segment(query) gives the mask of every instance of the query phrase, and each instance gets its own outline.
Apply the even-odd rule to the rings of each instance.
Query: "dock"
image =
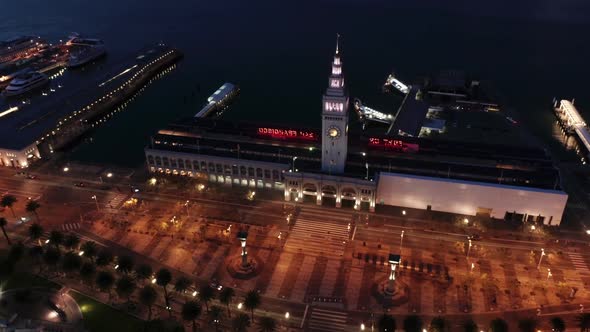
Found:
[[[557,100],[554,100],[554,111],[561,125],[568,134],[574,134],[586,149],[586,158],[590,158],[590,132],[588,127],[584,120],[575,107],[573,102],[566,100],[561,100],[558,105]]]
[[[0,99],[0,156],[11,154],[12,159],[0,160],[0,165],[16,167],[25,167],[35,160],[48,158],[56,150],[64,148],[88,131],[105,121],[104,117],[111,113],[145,87],[155,76],[173,66],[182,56],[182,52],[163,44],[158,44],[139,51],[115,64],[99,65],[88,68],[84,71],[66,70],[52,80],[49,86],[44,90],[26,97],[14,99]]]
[[[239,92],[239,88],[233,84],[226,82],[207,99],[205,106],[193,117],[198,118],[208,117],[211,113],[216,112],[217,115],[227,108],[228,104],[235,95]]]

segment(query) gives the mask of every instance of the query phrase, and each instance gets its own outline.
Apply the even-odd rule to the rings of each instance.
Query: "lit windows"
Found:
[[[343,103],[335,102],[326,102],[325,105],[325,109],[326,111],[337,112],[343,112],[344,110],[344,105]]]

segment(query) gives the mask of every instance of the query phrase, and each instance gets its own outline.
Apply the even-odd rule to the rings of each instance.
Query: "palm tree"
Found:
[[[43,265],[41,263],[41,259],[43,256],[43,247],[39,246],[33,246],[28,249],[28,254],[32,259],[39,267],[39,272],[37,273],[41,273]]]
[[[96,256],[97,252],[96,243],[92,241],[88,241],[83,244],[82,245],[80,250],[84,252],[84,256],[89,258],[90,260],[94,262],[94,257]]]
[[[250,290],[246,295],[244,301],[244,305],[247,309],[251,311],[251,315],[252,323],[254,320],[254,311],[260,304],[261,300],[260,296],[258,292],[254,290]]]
[[[243,313],[240,313],[239,315],[235,317],[232,321],[232,327],[233,331],[238,332],[246,332],[251,323],[250,324],[250,319],[248,315]]]
[[[219,332],[219,327],[221,318],[223,313],[223,309],[221,307],[217,306],[213,306],[209,314],[213,323],[215,326],[215,331],[218,332]]]
[[[14,217],[16,218],[16,216],[13,209],[13,205],[17,202],[17,198],[15,196],[8,194],[3,196],[2,197],[0,201],[0,206],[4,207],[8,207],[11,211]]]
[[[204,303],[206,307],[208,313],[209,311],[208,303],[213,299],[215,294],[213,288],[212,288],[207,284],[203,284],[200,288],[199,293],[199,297],[200,301]]]
[[[11,242],[9,238],[5,229],[6,224],[7,226],[7,221],[4,217],[0,217],[0,228],[1,228],[4,235],[9,246],[10,244],[11,246]]]
[[[581,332],[589,332],[590,330],[590,313],[584,313],[586,314],[581,314],[577,319],[579,327]]]
[[[259,331],[262,332],[273,332],[276,330],[277,326],[277,322],[271,317],[265,316],[260,318],[258,323],[259,325]]]
[[[430,330],[433,332],[444,332],[446,329],[446,321],[441,317],[434,317],[431,321],[430,326]]]
[[[117,294],[120,298],[126,298],[128,303],[129,301],[130,303],[130,298],[136,288],[136,285],[135,280],[130,277],[126,275],[117,280],[115,287]]]
[[[196,331],[196,322],[197,318],[201,315],[201,307],[199,303],[195,301],[188,301],[183,304],[181,314],[183,320],[190,321],[192,322],[193,332]]]
[[[113,260],[114,257],[112,253],[108,249],[104,248],[98,252],[98,253],[96,257],[96,265],[99,266],[106,266],[110,264]]]
[[[228,313],[228,317],[232,318],[231,317],[231,314],[230,305],[234,296],[235,296],[235,292],[233,288],[229,287],[223,289],[219,295],[219,299],[222,304],[226,305]]]
[[[563,319],[559,317],[555,317],[550,320],[550,322],[552,327],[552,331],[557,332],[564,332],[566,329],[565,323]]]
[[[493,332],[508,332],[508,326],[506,322],[502,319],[500,318],[496,318],[490,322],[490,331]]]
[[[467,319],[463,324],[463,326],[464,332],[475,332],[479,331],[477,324],[471,319]]]
[[[537,321],[531,318],[526,318],[521,320],[518,323],[518,327],[521,332],[535,332],[537,329]]]
[[[80,239],[76,234],[72,233],[68,233],[65,237],[63,243],[64,247],[69,250],[71,251],[75,249],[74,248],[78,246],[80,242]]]
[[[403,327],[406,332],[421,332],[422,330],[422,321],[420,317],[415,315],[410,315],[405,318],[403,323]]]
[[[147,264],[141,264],[137,266],[135,270],[135,274],[137,279],[142,281],[142,282],[146,279],[150,278],[153,272],[151,266]]]
[[[378,324],[378,330],[381,332],[394,332],[396,329],[396,324],[395,320],[392,316],[387,314],[383,314],[379,319]]]
[[[80,269],[80,276],[82,280],[88,284],[88,286],[92,287],[93,285],[94,277],[96,273],[96,268],[94,263],[92,262],[87,262],[83,263]]]
[[[174,286],[174,290],[180,294],[185,294],[187,289],[189,288],[191,284],[191,280],[183,276],[180,276],[175,282]]]
[[[55,267],[58,263],[60,259],[61,255],[60,251],[56,248],[48,247],[43,256],[43,259],[44,263],[50,267]]]
[[[28,230],[29,236],[33,241],[35,240],[39,240],[41,236],[42,236],[44,231],[42,227],[37,223],[32,223]],[[38,243],[39,245],[41,244],[39,243]]]
[[[64,255],[64,257],[62,263],[62,268],[63,270],[66,274],[77,270],[80,269],[81,265],[81,260],[80,256],[74,253],[70,252],[69,252]]]
[[[41,207],[40,203],[34,200],[29,200],[26,205],[26,211],[34,214],[37,220],[37,222],[39,222],[39,218],[37,213],[37,209]]]
[[[60,231],[56,230],[52,230],[50,233],[49,238],[50,243],[54,245],[57,248],[63,243],[64,239],[64,234]]]
[[[111,298],[111,289],[115,283],[115,279],[112,273],[108,271],[101,271],[97,274],[95,282],[101,292],[108,292],[109,298],[109,302]]]
[[[119,257],[117,262],[118,266],[117,270],[122,272],[126,274],[132,271],[134,265],[134,261],[132,257],[127,255],[123,255]]]
[[[139,293],[139,301],[144,305],[148,307],[149,312],[148,317],[148,321],[152,320],[151,319],[152,313],[152,307],[155,303],[157,299],[157,293],[155,289],[150,285],[147,285],[143,287]]]
[[[171,282],[172,278],[170,271],[164,268],[162,268],[156,272],[156,283],[163,288],[165,295],[165,297],[166,307],[169,313],[170,317],[172,316],[171,311],[167,308],[170,308],[169,299],[166,286]]]

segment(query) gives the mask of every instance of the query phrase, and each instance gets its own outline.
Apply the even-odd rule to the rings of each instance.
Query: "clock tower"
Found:
[[[344,79],[342,73],[342,66],[339,49],[339,34],[337,39],[335,56],[332,65],[332,71],[329,80],[328,88],[323,96],[322,127],[322,171],[331,174],[336,174],[343,173],[345,167],[347,155],[348,121],[348,109],[349,101],[344,88]]]

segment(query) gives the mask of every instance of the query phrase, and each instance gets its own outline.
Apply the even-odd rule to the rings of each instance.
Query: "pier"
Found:
[[[587,125],[577,110],[573,103],[567,100],[561,100],[558,105],[557,100],[554,100],[554,111],[560,123],[569,134],[574,134],[584,146],[586,150],[586,154],[585,157],[590,157],[590,133]]]

